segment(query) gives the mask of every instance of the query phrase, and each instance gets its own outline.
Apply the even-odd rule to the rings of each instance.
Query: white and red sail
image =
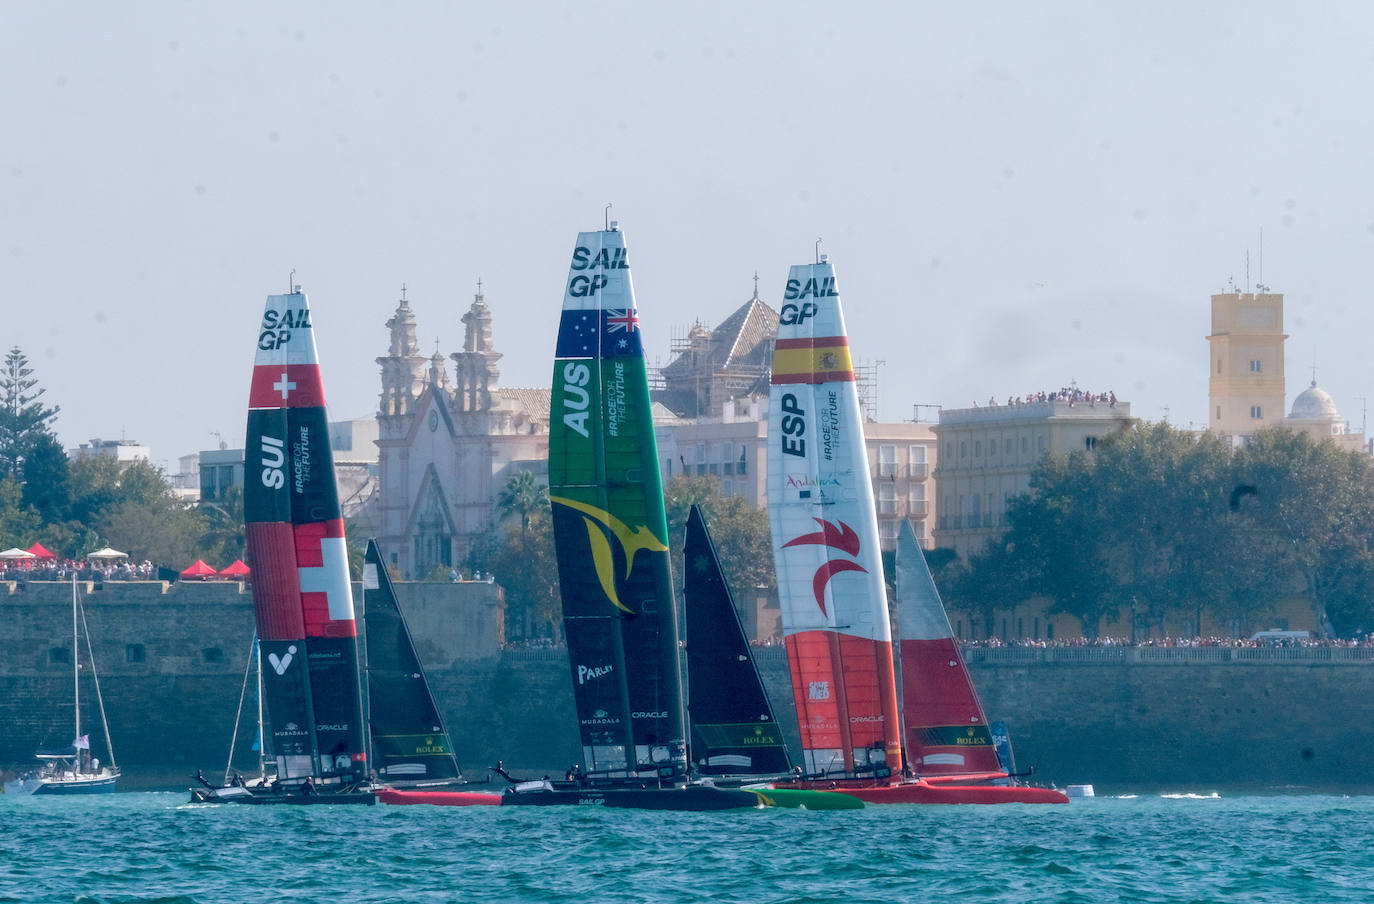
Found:
[[[908,761],[913,770],[922,777],[1002,774],[987,720],[927,564],[909,522],[902,522],[896,555],[896,590],[902,694],[902,715]]]
[[[768,437],[768,503],[782,616],[807,774],[882,777],[900,768],[901,754],[891,634],[862,419],[834,269],[824,261],[790,268],[773,361]]]
[[[361,706],[354,612],[344,533],[328,436],[326,409],[309,306],[304,293],[269,296],[259,328],[250,394],[245,463],[245,535],[252,576],[255,618],[262,649],[264,693],[279,779],[288,784],[309,778],[326,783],[355,781],[366,775],[365,730]]]

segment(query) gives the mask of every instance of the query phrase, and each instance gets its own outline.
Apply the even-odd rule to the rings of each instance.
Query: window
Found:
[[[1023,455],[1028,451],[1028,437],[1022,436],[1020,443],[1020,451]]]
[[[914,478],[923,478],[927,476],[927,448],[922,445],[911,445],[909,449],[909,477]]]
[[[1219,420],[1221,419],[1221,406],[1218,405],[1216,408],[1216,419]]]
[[[974,458],[982,458],[982,440],[975,440],[974,445]]]
[[[896,445],[879,445],[878,450],[878,476],[890,478],[896,476]]]
[[[878,491],[878,514],[883,515],[895,515],[897,510],[896,503],[896,487],[890,482],[882,482],[877,485]]]
[[[981,495],[976,493],[971,496],[970,504],[969,521],[968,527],[972,528],[978,528],[982,526],[981,517]]]
[[[1251,359],[1249,362],[1249,368],[1252,373],[1262,373],[1262,361],[1258,359]]]
[[[1262,406],[1251,406],[1250,411],[1250,415],[1252,419],[1262,419]]]
[[[1222,360],[1217,358],[1216,367],[1216,371],[1219,376],[1222,372]]]
[[[899,530],[899,521],[891,519],[879,519],[880,536],[880,540],[885,541],[896,541]]]
[[[1094,451],[1097,439],[1097,437],[1089,436],[1085,438],[1085,447],[1087,451]]]
[[[1004,443],[1004,454],[1007,456],[1011,456],[1013,451],[1013,442],[1011,438],[1007,438]]]
[[[914,484],[909,486],[908,495],[908,513],[914,516],[922,516],[927,514],[926,499],[926,484]]]
[[[126,646],[126,661],[132,663],[138,663],[146,661],[146,654],[145,647],[140,644],[130,644]]]
[[[959,455],[960,459],[966,458],[968,454],[968,444],[966,440],[961,440],[959,448]]]

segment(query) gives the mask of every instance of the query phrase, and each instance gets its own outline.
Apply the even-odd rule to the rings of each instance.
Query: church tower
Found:
[[[1207,337],[1209,344],[1209,427],[1211,431],[1234,439],[1251,435],[1264,427],[1283,423],[1285,409],[1284,343],[1287,337],[1283,332],[1283,294],[1270,292],[1263,290],[1253,294],[1236,291],[1212,296],[1212,334]]]
[[[404,286],[401,299],[395,313],[386,323],[390,333],[390,343],[388,355],[375,359],[381,369],[381,394],[378,414],[384,426],[388,418],[411,414],[414,403],[424,383],[425,359],[419,354],[414,315],[406,299]]]

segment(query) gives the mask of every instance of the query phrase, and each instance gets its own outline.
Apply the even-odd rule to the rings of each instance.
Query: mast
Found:
[[[74,719],[75,725],[74,744],[78,742],[81,736],[80,685],[79,679],[80,671],[80,663],[78,629],[78,605],[76,575],[73,573],[72,583],[73,654],[74,684]]]

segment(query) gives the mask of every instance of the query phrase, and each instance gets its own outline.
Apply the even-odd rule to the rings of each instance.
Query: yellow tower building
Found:
[[[1283,295],[1279,293],[1231,293],[1212,295],[1212,331],[1208,338],[1210,355],[1209,378],[1209,426],[1212,431],[1239,441],[1264,427],[1282,423],[1285,413],[1284,343],[1287,337],[1283,332]]]

